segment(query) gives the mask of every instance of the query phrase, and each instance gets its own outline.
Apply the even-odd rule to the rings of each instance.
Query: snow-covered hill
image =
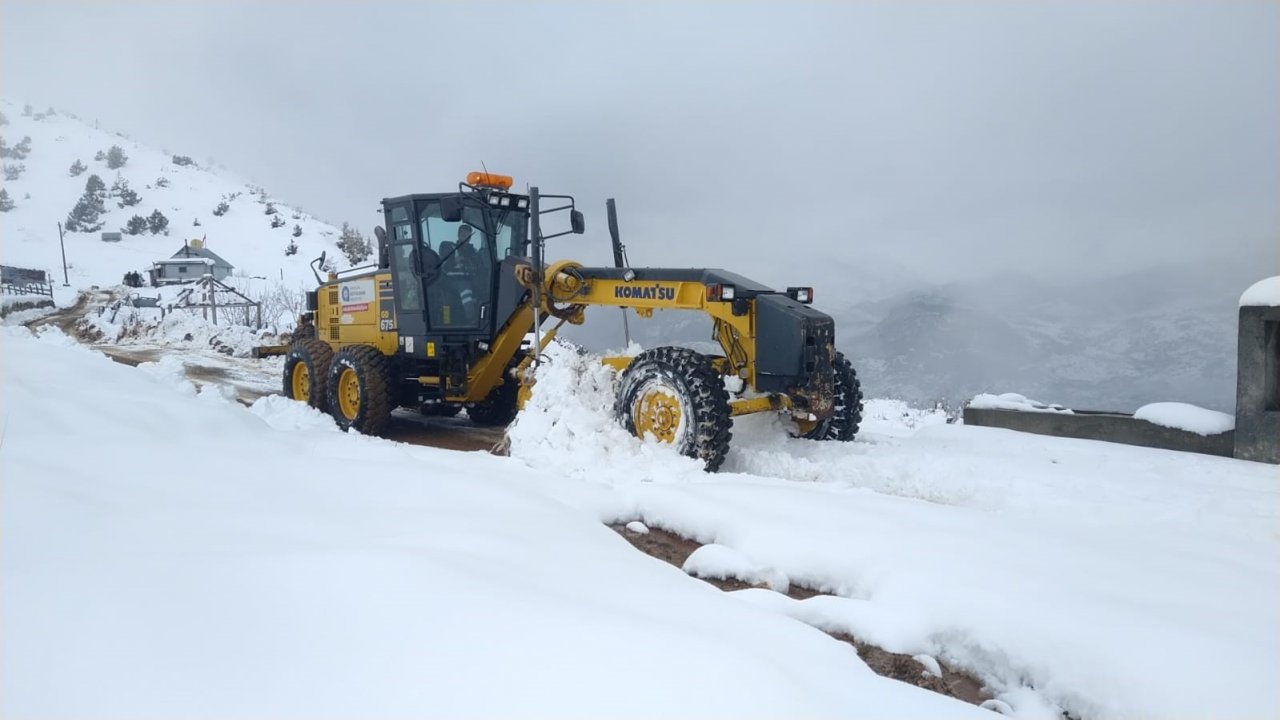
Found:
[[[107,197],[100,231],[65,233],[68,279],[73,288],[117,286],[128,271],[146,272],[153,261],[170,257],[191,238],[205,238],[209,248],[235,266],[235,274],[246,279],[258,278],[296,288],[315,285],[306,264],[322,252],[341,259],[335,244],[340,232],[331,225],[244,182],[199,166],[174,164],[174,157],[183,155],[181,148],[159,150],[85,123],[61,111],[50,115],[38,109],[27,115],[22,104],[0,98],[0,108],[8,122],[0,130],[9,149],[30,137],[29,154],[24,158],[4,157],[4,165],[25,167],[15,179],[5,179],[2,186],[15,207],[0,214],[0,263],[46,270],[61,284],[62,268],[57,223],[64,223],[86,188],[89,177],[97,175],[109,189],[121,179],[141,198],[135,206],[120,207],[119,198]],[[102,242],[100,233],[121,231],[135,214],[146,218],[157,210],[169,220],[167,234],[125,234],[119,243]],[[114,146],[120,147],[128,159],[122,167],[110,170],[107,161],[94,158]],[[77,161],[87,169],[74,177],[70,170]],[[226,214],[214,214],[220,202],[227,202]],[[284,253],[292,241],[298,253],[288,256]],[[271,202],[278,214],[264,213]],[[284,224],[271,228],[274,217]]]

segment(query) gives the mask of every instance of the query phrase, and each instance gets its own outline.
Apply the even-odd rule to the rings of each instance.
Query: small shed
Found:
[[[122,242],[122,233],[118,232],[101,232],[101,240],[104,242]]]
[[[154,262],[149,272],[151,284],[157,286],[187,282],[200,279],[206,274],[212,275],[215,280],[222,280],[231,275],[234,266],[208,248],[202,239],[195,239],[188,241],[170,258]]]

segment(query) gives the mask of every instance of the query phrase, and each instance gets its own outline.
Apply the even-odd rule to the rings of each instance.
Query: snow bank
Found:
[[[852,649],[792,620],[721,593],[637,552],[593,514],[547,498],[539,487],[590,488],[564,479],[553,465],[538,473],[509,458],[409,446],[337,431],[312,411],[267,398],[250,410],[208,394],[190,398],[169,382],[64,343],[64,336],[6,328],[3,337],[4,444],[0,448],[0,637],[0,715],[7,717],[528,717],[986,717],[982,710],[872,674]]]
[[[1280,306],[1280,276],[1273,276],[1259,281],[1250,286],[1241,296],[1239,302],[1239,306]]]
[[[983,393],[976,396],[968,403],[968,407],[979,409],[997,409],[1030,412],[1061,413],[1072,414],[1071,410],[1055,404],[1045,404],[1016,393],[990,394]]]
[[[1134,413],[1134,417],[1160,426],[1192,432],[1201,435],[1214,435],[1234,429],[1236,419],[1232,415],[1199,407],[1194,405],[1177,402],[1161,402],[1144,405]]]

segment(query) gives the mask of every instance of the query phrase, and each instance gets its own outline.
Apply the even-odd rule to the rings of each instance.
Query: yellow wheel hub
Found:
[[[309,371],[305,362],[299,362],[293,366],[291,377],[291,386],[293,399],[304,402],[310,402],[311,387]]]
[[[668,391],[657,388],[650,388],[643,391],[637,398],[633,406],[632,415],[637,436],[644,438],[651,435],[661,442],[668,443],[675,443],[681,426],[682,408],[678,399]]]
[[[337,395],[339,409],[347,420],[354,420],[360,412],[360,392],[359,379],[354,369],[348,367],[343,369],[338,380]]]
[[[820,421],[802,419],[792,417],[797,427],[797,433],[802,436],[806,435],[816,429]]]

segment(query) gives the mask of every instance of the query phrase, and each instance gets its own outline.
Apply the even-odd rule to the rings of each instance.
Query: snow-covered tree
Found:
[[[14,201],[9,196],[6,190],[0,188],[0,212],[7,212],[14,209],[15,205]]]
[[[29,104],[25,104],[22,114],[24,117],[28,117],[32,116],[33,112],[33,107]]]
[[[170,221],[157,209],[147,218],[148,226],[152,234],[167,234],[167,228]]]
[[[278,211],[272,202],[267,202],[264,210],[264,214],[269,215],[274,215],[278,214]]]
[[[288,245],[286,246],[284,255],[289,256],[296,255],[299,249],[295,241],[291,239]]]
[[[154,183],[156,187],[161,188],[165,188],[169,186],[170,182],[164,177],[159,177]]]
[[[118,207],[135,206],[140,202],[140,198],[138,194],[130,188],[128,181],[118,174],[110,190],[110,196],[118,198]]]
[[[339,248],[352,266],[358,265],[368,259],[372,253],[371,243],[363,237],[359,231],[349,226],[349,224],[344,222],[342,228],[342,232],[337,244]]]
[[[106,153],[106,161],[109,169],[118,169],[124,166],[127,162],[128,158],[121,147],[117,145],[113,145]]]
[[[30,136],[24,136],[23,139],[10,150],[10,155],[16,159],[23,160],[29,155],[30,151],[31,140]]]
[[[178,155],[172,155],[172,164],[180,166],[190,166],[195,164],[192,158],[188,156]]]
[[[281,217],[277,215],[272,218],[271,225],[272,229],[283,227],[287,222]]]
[[[86,183],[85,190],[85,195],[93,194],[100,197],[105,195],[107,188],[104,181],[98,175],[92,174],[88,179]]]
[[[21,163],[15,164],[6,164],[3,165],[3,174],[5,179],[11,181],[19,179],[22,173],[26,170],[25,165]]]
[[[3,112],[0,112],[0,126],[8,125],[9,123],[7,116],[5,116]]]
[[[69,214],[64,224],[67,230],[75,232],[96,232],[102,228],[101,216],[105,211],[102,198],[99,194],[86,189],[86,191]]]
[[[292,237],[300,237],[302,234],[302,228],[296,223],[292,231]]]
[[[74,177],[78,176],[87,170],[87,168],[78,158],[72,165],[69,170],[70,176]]]
[[[94,160],[100,162],[105,160],[106,156],[104,151],[100,150],[94,155]]]
[[[221,201],[215,208],[212,212],[216,216],[223,216],[228,212],[229,208],[229,204],[225,201]]]
[[[122,228],[122,232],[131,235],[139,235],[148,230],[149,226],[147,219],[139,215],[133,215],[127,222],[124,228]]]

